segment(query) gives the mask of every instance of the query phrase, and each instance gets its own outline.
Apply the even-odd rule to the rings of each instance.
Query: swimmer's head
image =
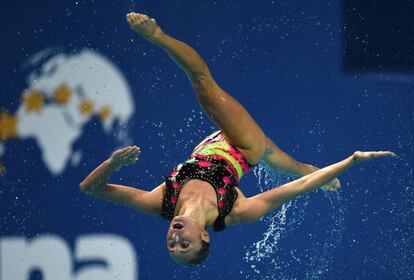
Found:
[[[194,265],[199,264],[207,258],[209,253],[209,246],[210,238],[207,230],[200,225],[197,221],[185,216],[176,216],[171,223],[167,235],[167,248],[172,259],[179,264],[190,265]]]

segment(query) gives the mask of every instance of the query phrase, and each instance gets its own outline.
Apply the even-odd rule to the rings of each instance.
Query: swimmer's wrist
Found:
[[[114,172],[119,170],[122,166],[122,163],[119,163],[121,162],[114,160],[112,157],[107,160],[108,164],[107,167],[114,171]]]
[[[361,160],[354,155],[356,154],[353,154],[346,159],[348,162],[348,164],[349,168],[354,167],[352,166],[359,165],[361,162]]]
[[[363,161],[365,161],[359,157],[358,156],[358,151],[357,151],[353,153],[349,158],[350,161],[352,166],[358,164]]]

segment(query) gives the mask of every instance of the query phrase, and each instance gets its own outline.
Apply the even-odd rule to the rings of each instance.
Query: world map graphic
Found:
[[[0,111],[0,158],[6,152],[7,142],[12,139],[24,139],[33,138],[41,152],[43,162],[52,175],[59,175],[63,173],[69,161],[76,167],[82,158],[82,150],[74,150],[73,145],[82,135],[85,126],[94,116],[99,118],[105,133],[109,134],[113,132],[115,122],[119,122],[119,127],[124,127],[133,115],[135,110],[133,99],[129,85],[123,75],[111,61],[101,54],[91,49],[84,49],[78,52],[69,54],[61,53],[54,54],[38,67],[34,68],[26,78],[27,82],[27,89],[23,92],[21,101],[16,112],[10,112],[2,107]],[[125,130],[124,133],[117,133],[118,141],[124,141],[129,137]],[[5,167],[0,162],[0,174],[5,173]],[[31,64],[35,64],[37,60],[35,55]]]

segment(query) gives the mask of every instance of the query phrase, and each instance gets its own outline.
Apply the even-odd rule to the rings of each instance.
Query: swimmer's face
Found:
[[[198,253],[202,246],[202,240],[210,243],[210,239],[207,230],[203,229],[196,221],[190,218],[183,216],[176,216],[172,221],[170,225],[169,229],[167,233],[167,248],[172,259],[178,263],[183,264],[187,264],[194,260],[198,258]]]

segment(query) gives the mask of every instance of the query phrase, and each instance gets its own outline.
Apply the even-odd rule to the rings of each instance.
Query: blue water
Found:
[[[22,94],[27,87],[26,75],[34,69],[25,66],[29,57],[50,47],[52,53],[78,54],[84,47],[96,51],[111,60],[123,74],[132,92],[135,111],[128,123],[112,133],[105,133],[97,116],[84,125],[82,134],[73,145],[73,150],[83,152],[79,164],[67,164],[61,174],[53,175],[45,164],[36,140],[14,138],[3,142],[0,161],[7,169],[0,181],[0,237],[15,236],[34,238],[50,233],[61,237],[73,251],[78,236],[93,233],[109,233],[124,237],[132,244],[138,259],[137,279],[414,279],[413,235],[414,193],[413,159],[414,129],[414,66],[398,69],[368,70],[362,66],[357,70],[347,71],[345,67],[346,36],[352,37],[344,27],[343,2],[333,1],[312,3],[307,1],[109,1],[102,3],[96,1],[28,2],[20,0],[1,4],[1,37],[8,42],[0,45],[2,56],[0,94],[0,109],[13,113],[20,107]],[[342,187],[338,192],[315,191],[299,197],[256,223],[229,228],[220,233],[213,233],[209,259],[198,268],[180,267],[171,260],[165,248],[165,236],[168,224],[156,217],[147,217],[124,207],[97,200],[79,192],[78,183],[118,147],[133,144],[141,146],[142,156],[136,165],[122,169],[111,178],[112,182],[150,190],[162,182],[162,177],[191,152],[193,147],[215,128],[200,109],[186,77],[165,53],[136,36],[125,23],[124,14],[133,10],[147,13],[156,19],[165,32],[190,44],[204,57],[218,83],[244,105],[270,138],[284,150],[300,161],[322,167],[348,157],[354,150],[393,150],[397,158],[367,162],[353,168],[341,177]],[[240,187],[247,197],[294,179],[271,171],[260,165],[241,182]],[[42,279],[39,272],[33,272],[30,279]],[[392,60],[395,52],[379,54]],[[117,130],[128,134],[121,142]],[[74,271],[80,270],[82,264],[74,261]],[[392,44],[393,38],[383,37],[382,42]],[[399,16],[390,10],[388,20]],[[367,44],[374,44],[368,35]]]

